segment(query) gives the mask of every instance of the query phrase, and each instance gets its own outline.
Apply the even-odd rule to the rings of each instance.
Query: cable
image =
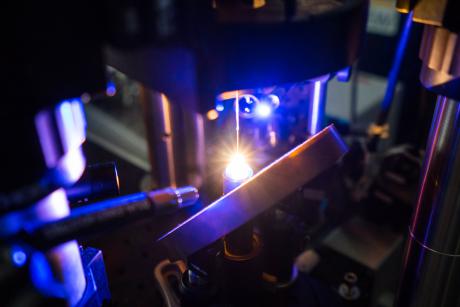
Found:
[[[375,123],[370,128],[371,132],[370,139],[367,145],[369,151],[375,151],[381,136],[381,132],[386,129],[380,129],[386,124],[391,107],[394,96],[395,89],[397,84],[399,72],[401,67],[402,61],[404,57],[412,26],[413,11],[411,11],[406,18],[403,30],[400,36],[395,56],[388,78],[387,88],[381,104],[380,112]]]

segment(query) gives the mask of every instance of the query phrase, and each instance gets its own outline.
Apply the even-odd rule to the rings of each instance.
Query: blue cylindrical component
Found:
[[[156,215],[167,214],[192,205],[196,203],[199,197],[198,190],[190,185],[178,188],[168,188],[122,196],[90,204],[73,209],[67,217],[47,223],[38,225],[34,227],[28,227],[23,235],[22,240],[42,249],[49,249],[59,244],[100,232],[105,230],[131,222]]]

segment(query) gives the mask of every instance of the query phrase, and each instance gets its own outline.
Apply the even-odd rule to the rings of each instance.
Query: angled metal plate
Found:
[[[205,247],[249,221],[276,204],[285,197],[335,164],[347,151],[347,147],[333,126],[331,125],[293,149],[260,171],[247,181],[234,190],[220,198],[179,225],[158,240],[166,244],[171,253],[173,259],[185,257]]]

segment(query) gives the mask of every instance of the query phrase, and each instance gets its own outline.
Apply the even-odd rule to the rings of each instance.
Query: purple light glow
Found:
[[[106,95],[110,97],[111,97],[115,96],[117,92],[115,84],[113,82],[109,82],[107,85],[106,91]]]
[[[85,168],[86,160],[82,152],[81,148],[77,148],[67,153],[61,160],[60,163],[60,167],[65,174],[67,182],[76,182],[81,176]]]
[[[78,148],[84,140],[84,123],[78,122],[84,116],[80,113],[82,109],[71,106],[80,104],[80,100],[73,100],[72,102],[68,101],[62,102],[57,108],[56,113],[56,117],[60,133],[62,143],[64,147],[65,151],[69,151],[73,149]]]
[[[40,143],[43,153],[46,164],[49,167],[54,167],[57,162],[58,158],[58,150],[54,145],[56,142],[54,133],[52,133],[50,114],[46,111],[42,111],[36,115],[35,120],[36,129],[39,136]]]
[[[53,113],[46,110],[42,111],[35,116],[35,124],[46,164],[48,168],[53,168],[57,166],[61,155],[61,150],[58,145],[61,144],[65,152],[69,152],[78,150],[85,139],[85,129],[86,123],[80,99],[65,100],[55,108]],[[58,128],[57,134],[53,126],[53,114],[55,118]]]

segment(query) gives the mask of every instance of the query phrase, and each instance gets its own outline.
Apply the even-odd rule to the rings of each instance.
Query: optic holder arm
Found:
[[[158,240],[166,244],[171,253],[170,257],[174,259],[183,258],[207,246],[256,217],[263,212],[272,207],[285,197],[335,164],[347,152],[347,147],[342,140],[333,126],[329,126],[290,151],[256,174],[247,181],[229,193],[220,198],[163,236]]]

